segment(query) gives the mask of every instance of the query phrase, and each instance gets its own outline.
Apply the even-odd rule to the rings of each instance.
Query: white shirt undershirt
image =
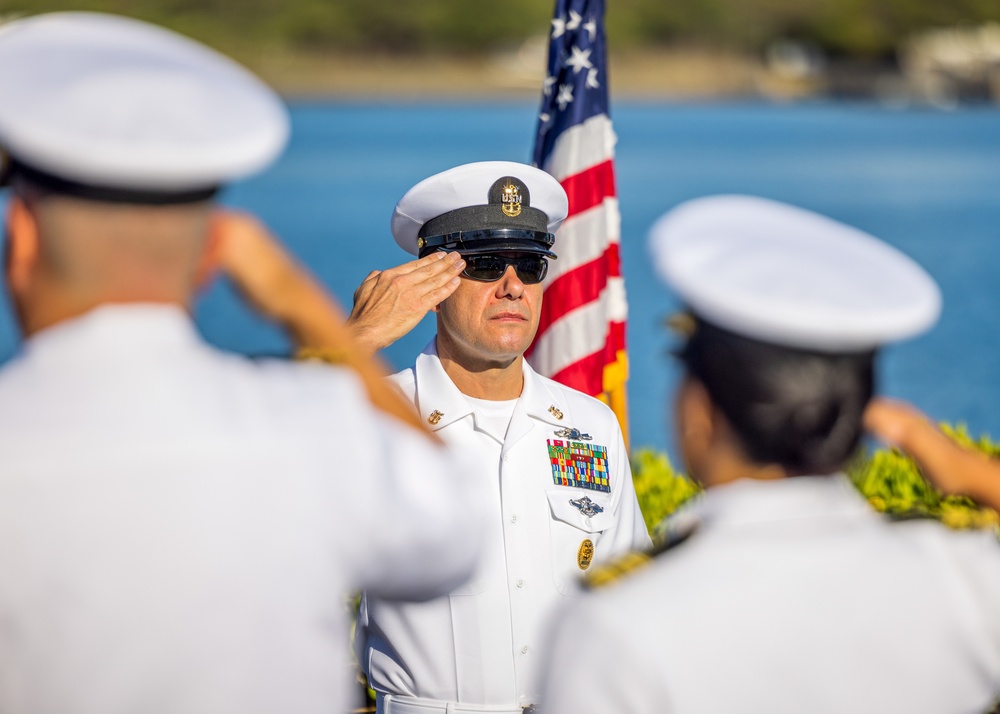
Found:
[[[466,395],[466,397],[476,411],[478,416],[482,417],[501,442],[505,437],[518,399],[498,401],[473,398]]]

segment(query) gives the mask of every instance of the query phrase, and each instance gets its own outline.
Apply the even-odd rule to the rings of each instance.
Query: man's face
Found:
[[[500,279],[492,282],[474,280],[462,275],[460,284],[456,291],[437,308],[439,341],[444,341],[443,347],[451,357],[468,368],[479,366],[504,366],[523,354],[530,345],[537,329],[542,296],[542,283],[526,284],[518,276],[513,266],[508,266]],[[532,254],[503,252],[496,255],[512,258],[527,256]]]

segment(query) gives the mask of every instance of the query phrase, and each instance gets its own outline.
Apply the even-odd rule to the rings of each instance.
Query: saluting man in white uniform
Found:
[[[536,332],[547,261],[553,258],[554,233],[568,212],[566,194],[555,179],[537,168],[510,162],[484,162],[460,166],[424,180],[404,195],[395,208],[391,228],[398,245],[422,258],[436,251],[458,252],[465,264],[457,289],[435,308],[438,333],[411,368],[393,377],[435,433],[476,465],[465,477],[489,502],[485,548],[479,569],[470,581],[441,598],[415,605],[390,603],[366,592],[359,617],[358,641],[360,661],[378,695],[377,710],[386,714],[488,712],[523,712],[537,701],[543,640],[548,618],[566,606],[575,593],[577,580],[594,565],[650,543],[635,495],[622,434],[614,414],[602,402],[536,374],[523,357]]]
[[[12,191],[8,205],[5,278],[25,340],[19,353],[0,372],[0,712],[77,714],[337,712],[348,708],[344,591],[364,586],[387,597],[432,597],[459,585],[472,571],[479,539],[478,512],[466,494],[465,478],[430,437],[372,407],[355,372],[323,365],[252,361],[212,349],[199,337],[189,314],[196,283],[211,261],[210,226],[218,221],[211,199],[220,185],[266,167],[286,145],[287,113],[274,93],[229,59],[174,33],[126,18],[84,13],[60,13],[19,20],[0,29],[0,142]]]
[[[921,333],[936,320],[941,305],[938,289],[926,272],[903,254],[863,232],[801,209],[752,196],[702,198],[677,207],[652,228],[653,259],[665,280],[690,309],[688,338],[679,355],[686,371],[676,399],[679,444],[691,474],[707,488],[703,498],[671,521],[672,539],[654,556],[633,556],[617,569],[594,574],[594,590],[562,614],[549,661],[544,710],[557,714],[689,714],[705,712],[851,714],[968,714],[988,711],[1000,691],[1000,547],[995,532],[954,532],[931,520],[894,521],[872,509],[842,472],[862,437],[862,416],[874,390],[874,362],[878,346]]]

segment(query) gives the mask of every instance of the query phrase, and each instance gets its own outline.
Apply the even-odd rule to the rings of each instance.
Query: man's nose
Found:
[[[521,297],[525,288],[524,284],[517,275],[513,266],[508,265],[502,277],[498,280],[497,295],[498,298],[508,298],[517,299]]]

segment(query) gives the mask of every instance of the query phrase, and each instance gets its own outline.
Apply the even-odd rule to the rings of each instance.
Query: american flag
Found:
[[[559,179],[569,197],[569,215],[559,231],[556,247],[559,259],[551,262],[546,282],[539,331],[528,353],[529,361],[539,373],[610,403],[627,435],[625,384],[627,377],[625,334],[627,307],[620,257],[620,219],[613,163],[615,135],[609,113],[604,26],[605,0],[557,0],[550,35],[549,55],[532,162]]]

